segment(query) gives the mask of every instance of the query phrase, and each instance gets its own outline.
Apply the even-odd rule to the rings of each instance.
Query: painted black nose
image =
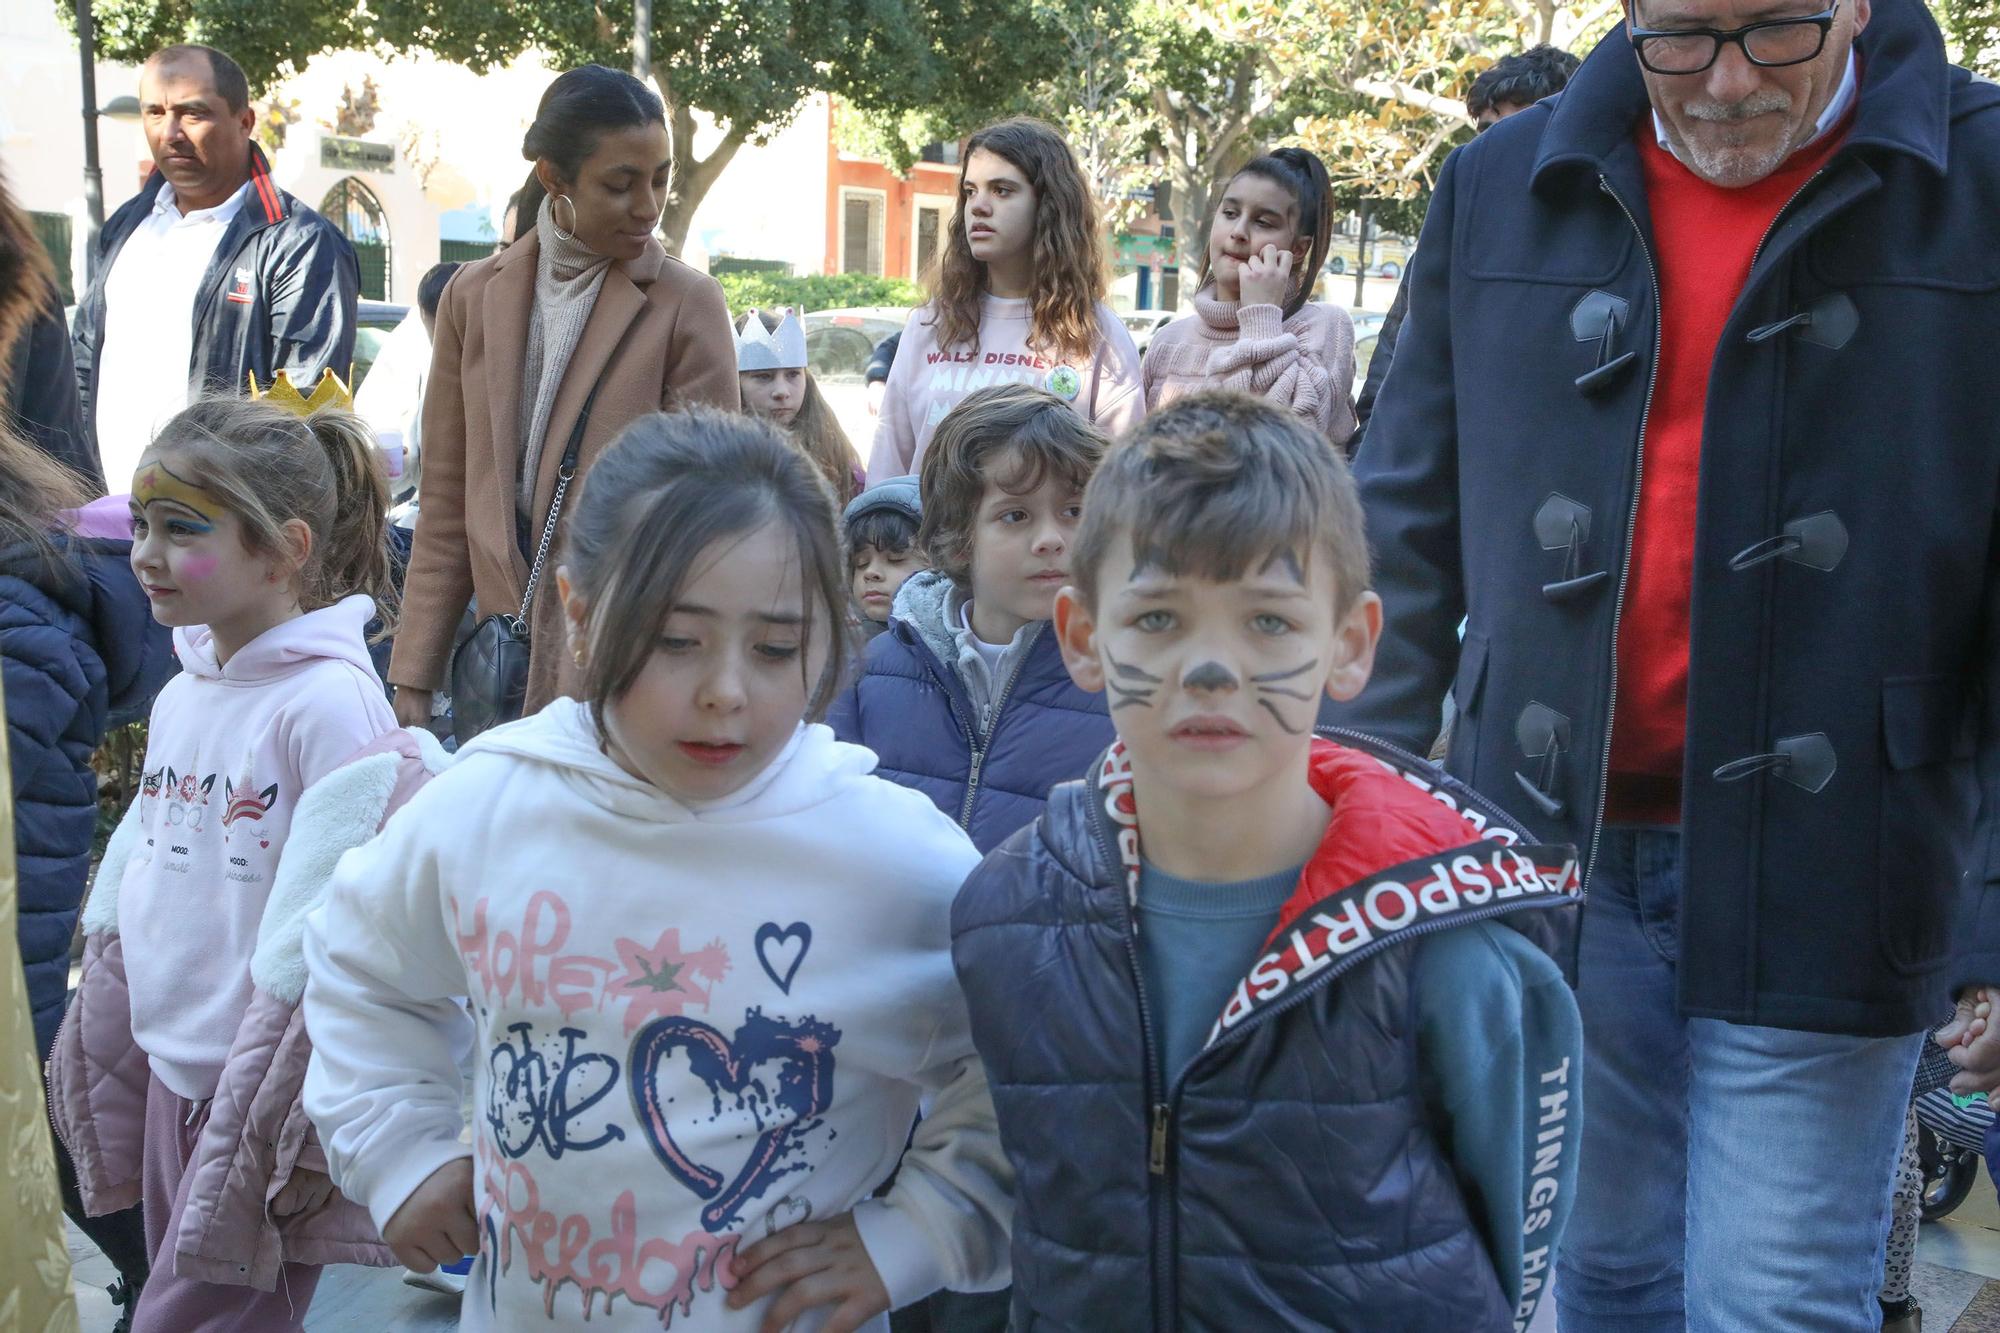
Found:
[[[1211,690],[1234,689],[1240,684],[1234,673],[1219,663],[1210,661],[1198,665],[1189,671],[1183,679],[1183,687],[1190,690]]]

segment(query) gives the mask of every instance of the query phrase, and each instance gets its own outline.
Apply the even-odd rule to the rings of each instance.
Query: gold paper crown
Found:
[[[332,369],[328,367],[309,398],[303,397],[291,383],[288,371],[278,370],[269,389],[259,391],[253,371],[249,375],[248,385],[250,399],[265,401],[301,416],[329,406],[352,410],[354,399],[349,388]]]

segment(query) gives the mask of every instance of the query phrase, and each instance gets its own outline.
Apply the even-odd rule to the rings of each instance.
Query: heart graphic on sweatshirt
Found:
[[[755,936],[756,951],[762,968],[785,994],[789,995],[791,985],[803,962],[812,942],[812,930],[806,922],[797,922],[782,928],[772,921],[759,926]]]
[[[702,1226],[717,1235],[738,1226],[745,1206],[787,1175],[807,1168],[804,1139],[833,1101],[834,1047],[841,1035],[833,1026],[810,1017],[795,1022],[771,1018],[752,1008],[732,1038],[707,1024],[685,1016],[663,1017],[642,1028],[631,1049],[628,1072],[639,1128],[671,1176],[706,1202],[701,1214]],[[716,1131],[729,1134],[732,1123],[742,1125],[737,1137],[749,1139],[747,1155],[733,1175],[687,1152],[674,1135],[675,1123],[692,1139]],[[690,1099],[691,1083],[705,1095]]]
[[[772,1207],[766,1214],[763,1220],[764,1233],[768,1237],[788,1227],[797,1225],[810,1220],[813,1215],[813,1207],[810,1201],[789,1194]]]

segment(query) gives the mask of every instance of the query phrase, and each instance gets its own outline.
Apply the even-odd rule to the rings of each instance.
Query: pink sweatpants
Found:
[[[147,1093],[142,1190],[144,1223],[152,1268],[133,1318],[133,1333],[281,1333],[301,1329],[321,1272],[320,1267],[285,1263],[275,1292],[264,1292],[248,1286],[222,1285],[182,1278],[174,1270],[174,1257],[165,1249],[174,1222],[186,1209],[191,1180],[186,1171],[208,1116],[208,1103],[188,1103],[152,1076]]]

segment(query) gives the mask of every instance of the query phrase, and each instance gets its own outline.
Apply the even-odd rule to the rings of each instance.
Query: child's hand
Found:
[[[382,1231],[398,1261],[416,1273],[427,1273],[440,1266],[477,1253],[479,1241],[477,1223],[473,1208],[473,1165],[471,1157],[459,1157],[436,1170],[401,1205]]]
[[[327,1204],[338,1193],[329,1176],[321,1172],[301,1167],[294,1169],[286,1184],[273,1199],[271,1209],[276,1216],[283,1217],[312,1213]]]
[[[1275,305],[1282,309],[1290,293],[1293,253],[1268,244],[1242,264],[1239,276],[1240,305]]]
[[[736,1256],[731,1267],[737,1283],[726,1302],[731,1309],[741,1309],[769,1295],[779,1294],[764,1318],[761,1333],[779,1333],[810,1308],[836,1306],[821,1333],[851,1333],[871,1318],[888,1310],[891,1299],[866,1251],[851,1212],[822,1222],[805,1222],[788,1227]]]

